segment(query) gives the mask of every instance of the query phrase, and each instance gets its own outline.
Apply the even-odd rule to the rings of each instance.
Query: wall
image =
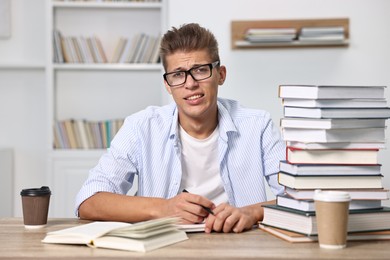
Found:
[[[13,211],[15,216],[21,216],[21,202],[19,193],[22,188],[33,187],[46,184],[47,153],[46,149],[47,137],[47,117],[45,77],[44,69],[45,55],[45,0],[11,0],[11,36],[6,39],[0,39],[0,147],[12,148],[13,154],[13,192]],[[1,174],[0,182],[6,181]],[[4,205],[10,203],[4,201]],[[3,204],[0,198],[1,206]]]
[[[244,0],[236,1],[216,0],[212,1],[204,0],[193,1],[183,0],[169,0],[169,15],[168,26],[178,26],[184,23],[196,22],[210,29],[216,36],[219,41],[221,61],[227,66],[227,80],[220,90],[220,96],[236,99],[246,106],[268,110],[277,124],[282,116],[282,107],[277,92],[278,84],[325,84],[390,85],[390,50],[390,30],[386,29],[390,19],[385,10],[390,10],[390,1],[382,0],[293,0]],[[231,44],[230,24],[232,20],[272,19],[331,18],[350,17],[350,46],[346,48],[319,48],[285,49],[231,50]],[[380,151],[380,159],[383,164],[384,186],[390,189],[390,165],[385,159],[390,157],[389,149]],[[385,92],[390,102],[390,88]],[[390,131],[386,130],[386,135],[390,136]],[[389,200],[384,203],[390,205]]]

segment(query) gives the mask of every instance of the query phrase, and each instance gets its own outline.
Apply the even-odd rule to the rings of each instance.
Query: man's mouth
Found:
[[[200,94],[197,95],[195,95],[185,98],[185,100],[195,100],[204,96]]]

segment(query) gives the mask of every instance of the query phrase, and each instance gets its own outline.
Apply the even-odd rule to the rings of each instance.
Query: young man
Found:
[[[164,79],[165,87],[174,99],[174,103],[161,107],[151,107],[127,117],[124,124],[113,140],[107,152],[100,160],[97,166],[90,171],[89,177],[78,194],[76,204],[76,214],[83,219],[135,222],[175,215],[181,217],[184,223],[206,223],[206,232],[241,232],[252,228],[263,216],[262,204],[266,203],[265,179],[275,195],[282,193],[283,189],[277,182],[277,174],[280,160],[284,159],[285,149],[278,130],[273,124],[269,114],[265,111],[243,108],[236,101],[218,98],[218,87],[224,83],[226,76],[226,67],[220,64],[217,41],[210,31],[195,24],[188,24],[178,28],[173,28],[164,35],[161,45],[161,58],[165,70]],[[138,175],[138,190],[136,196],[125,195],[133,184],[134,175]],[[205,208],[211,209],[213,214],[209,213]]]

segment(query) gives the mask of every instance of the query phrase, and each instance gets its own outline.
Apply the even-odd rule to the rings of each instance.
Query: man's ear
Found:
[[[226,72],[227,74],[226,67],[222,65],[223,66],[220,66],[218,73],[219,71],[219,80],[218,84],[220,85],[224,85],[223,84],[226,78]]]

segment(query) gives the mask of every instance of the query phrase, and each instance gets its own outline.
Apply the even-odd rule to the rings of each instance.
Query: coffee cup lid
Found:
[[[38,196],[51,195],[51,193],[50,188],[46,186],[42,186],[41,188],[35,188],[23,189],[20,194],[22,196]]]
[[[314,196],[314,200],[330,202],[339,202],[350,201],[351,199],[351,198],[348,192],[342,191],[329,191],[315,190]]]

